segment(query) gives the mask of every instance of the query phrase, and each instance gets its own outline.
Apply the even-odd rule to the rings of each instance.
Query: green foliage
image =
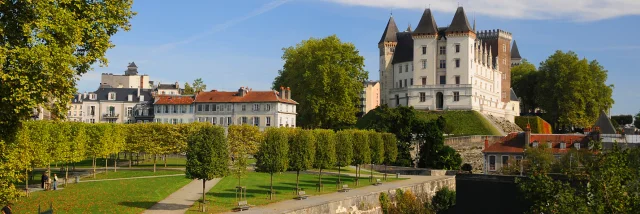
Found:
[[[286,62],[273,83],[273,90],[279,90],[282,86],[291,88],[291,98],[298,101],[298,123],[300,127],[315,128],[339,128],[356,124],[358,109],[354,104],[359,101],[364,82],[369,74],[364,69],[364,59],[352,43],[342,43],[337,36],[333,35],[322,39],[312,38],[305,40],[293,47],[284,48],[282,58]]]
[[[442,131],[438,128],[445,125],[441,122],[440,124],[436,121],[423,121],[415,125],[414,132],[418,141],[420,142],[420,149],[418,166],[424,168],[454,170],[459,168],[462,160],[459,154],[451,147],[444,145],[444,137]]]
[[[381,209],[383,213],[383,214],[387,214],[391,213],[389,211],[392,205],[391,203],[391,199],[389,197],[387,193],[383,192],[381,192],[379,197],[379,201],[381,205]]]
[[[188,144],[187,149],[187,153],[186,174],[187,178],[195,179],[210,180],[216,178],[227,176],[229,169],[229,156],[227,140],[224,135],[224,129],[221,127],[208,125],[199,127],[199,130],[192,133],[187,139]]]
[[[445,186],[438,190],[432,199],[432,200],[431,204],[435,212],[439,214],[442,213],[447,213],[447,210],[456,205],[456,192],[452,190]]]
[[[631,115],[615,115],[610,117],[612,122],[614,121],[618,123],[619,125],[623,126],[628,124],[632,124],[633,122],[633,116]]]
[[[382,164],[384,161],[385,156],[384,146],[385,148],[383,137],[382,139],[382,134],[374,131],[371,131],[368,133],[369,137],[369,143],[371,154],[371,163],[374,164]]]
[[[363,164],[367,164],[371,162],[371,150],[369,144],[369,137],[367,133],[367,131],[358,130],[353,132],[353,159],[352,164],[359,165]]]
[[[185,82],[184,87],[183,95],[192,95],[198,92],[205,91],[206,89],[206,85],[203,81],[202,78],[198,78],[194,80],[192,85],[191,85],[187,82]]]
[[[335,165],[336,159],[335,152],[336,137],[335,133],[331,130],[315,129],[314,133],[316,141],[316,145],[315,160],[313,164],[314,168],[323,169],[331,168]]]
[[[549,124],[541,118],[537,116],[516,116],[515,118],[515,122],[520,128],[524,130],[527,126],[527,124],[529,124],[531,129],[531,132],[537,134],[552,134],[552,129],[550,124]]]
[[[633,123],[636,128],[640,128],[640,112],[637,112],[639,113],[635,115],[634,119],[634,123]]]
[[[386,213],[391,214],[434,214],[435,212],[431,209],[428,201],[423,201],[415,196],[410,190],[404,191],[401,189],[396,189],[396,193],[394,198],[396,203],[389,203]]]
[[[336,133],[336,149],[335,147],[336,155],[336,165],[342,167],[349,166],[352,162],[354,154],[354,148],[353,150],[354,142],[354,130],[343,130]]]
[[[20,126],[20,122],[30,118],[35,108],[40,106],[50,109],[55,118],[64,118],[69,100],[74,96],[77,77],[92,69],[92,65],[107,65],[105,54],[108,49],[114,47],[111,37],[121,29],[126,31],[130,29],[129,20],[136,14],[131,11],[132,0],[115,0],[113,1],[3,1],[0,5],[0,14],[3,14],[0,29],[2,33],[0,52],[0,103],[0,138],[13,137]]]
[[[182,95],[193,95],[195,92],[193,88],[188,82],[185,82],[184,87],[184,91],[183,89]]]
[[[534,112],[539,105],[537,104],[538,96],[536,92],[536,88],[539,84],[538,73],[536,67],[525,59],[520,65],[511,68],[511,85],[518,98],[520,98],[523,109],[520,110],[525,113]]]
[[[525,165],[527,169],[533,172],[549,172],[551,171],[554,160],[552,149],[548,147],[546,142],[540,142],[538,147],[527,147],[525,154]]]
[[[286,128],[270,128],[265,131],[265,135],[256,155],[257,160],[256,165],[259,171],[263,172],[267,172],[271,174],[279,172],[283,172],[287,170],[289,161],[288,158],[289,149],[288,142],[288,137],[289,130]]]
[[[255,155],[262,140],[262,134],[257,126],[253,126],[245,124],[243,125],[233,125],[228,127],[228,135],[227,135],[229,146],[229,154],[233,157],[232,174],[238,178],[240,184],[240,179],[246,175],[247,171],[247,167],[249,166],[248,159],[248,155]]]
[[[540,81],[536,88],[536,94],[544,94],[544,96],[536,96],[539,107],[546,111],[545,119],[551,123],[557,129],[561,127],[573,126],[586,127],[591,126],[596,120],[601,110],[607,110],[613,105],[612,92],[613,85],[606,85],[607,75],[607,71],[595,60],[580,59],[576,53],[570,51],[568,52],[557,51],[540,65],[537,77]]]
[[[315,162],[316,148],[316,137],[313,132],[314,131],[300,129],[296,129],[293,136],[289,139],[289,165],[288,169],[295,171],[304,171],[312,167],[313,163]]]
[[[397,141],[396,136],[390,133],[383,133],[382,136],[384,143],[384,163],[386,164],[390,164],[395,162],[397,158],[398,152]]]

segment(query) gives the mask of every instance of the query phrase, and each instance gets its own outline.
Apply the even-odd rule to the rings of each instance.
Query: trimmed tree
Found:
[[[260,146],[257,155],[257,166],[259,171],[270,173],[270,200],[273,199],[274,192],[273,189],[273,174],[279,172],[283,172],[287,170],[288,166],[288,152],[289,148],[288,143],[288,134],[291,132],[286,128],[270,128],[265,131],[265,136],[263,142]]]
[[[383,133],[382,136],[384,143],[384,160],[383,162],[385,166],[384,178],[386,181],[387,177],[387,165],[391,164],[395,162],[398,154],[397,145],[397,141],[396,136],[390,133]]]
[[[370,182],[373,182],[373,170],[374,172],[373,165],[376,164],[382,164],[384,161],[384,141],[382,137],[382,134],[374,131],[371,131],[368,133],[369,137],[369,145],[371,149],[371,155]]]
[[[314,167],[320,169],[319,177],[319,181],[318,186],[320,191],[322,185],[321,178],[323,169],[331,168],[335,164],[336,160],[336,156],[335,148],[336,138],[335,133],[331,130],[319,129],[315,129],[314,133],[316,140],[316,150],[315,154]]]
[[[353,136],[354,130],[343,130],[336,133],[336,139],[337,139],[335,151],[336,151],[336,164],[338,167],[339,174],[338,177],[338,184],[341,184],[341,167],[345,167],[350,165],[352,161],[353,157],[353,142],[354,138]]]
[[[299,189],[299,176],[300,172],[311,168],[315,160],[316,148],[316,139],[313,132],[309,130],[296,129],[293,134],[289,141],[289,170],[296,171],[296,189]]]
[[[197,131],[193,132],[187,139],[187,151],[186,174],[187,178],[203,180],[203,186],[202,203],[206,203],[205,194],[205,181],[226,176],[229,170],[228,166],[229,160],[227,140],[224,135],[224,129],[220,127],[208,125],[199,127]]]
[[[356,165],[356,185],[359,185],[360,169],[360,165],[370,163],[371,161],[369,142],[369,137],[366,131],[358,130],[353,132],[353,159],[352,163]]]
[[[241,186],[241,178],[245,176],[247,172],[248,162],[248,155],[255,155],[262,139],[262,135],[258,127],[250,125],[245,124],[243,125],[235,125],[229,126],[228,130],[229,152],[232,158],[232,162],[231,173],[238,178],[238,186]]]

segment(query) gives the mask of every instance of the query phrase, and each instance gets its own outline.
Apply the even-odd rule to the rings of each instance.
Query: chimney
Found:
[[[128,94],[128,100],[129,102],[133,101],[133,95],[132,94]]]
[[[138,87],[137,90],[137,97],[140,97],[140,87]]]
[[[282,86],[280,87],[281,93],[279,98],[281,99],[285,99],[285,94],[286,90],[285,90],[284,86]]]
[[[179,83],[177,80],[175,83],[175,88],[178,89],[179,89]]]
[[[286,98],[290,100],[291,98],[291,92],[290,87],[287,87],[287,97]]]
[[[78,102],[82,102],[83,96],[82,92],[81,94],[80,92],[78,95],[78,99],[77,97]]]
[[[245,87],[240,87],[240,89],[238,91],[238,96],[243,97],[244,97],[244,96],[246,93]]]
[[[528,122],[527,125],[525,129],[525,140],[524,138],[525,144],[525,149],[526,147],[531,141],[530,142],[531,136],[531,130],[530,125]]]
[[[485,151],[489,146],[488,136],[485,136],[484,147]]]

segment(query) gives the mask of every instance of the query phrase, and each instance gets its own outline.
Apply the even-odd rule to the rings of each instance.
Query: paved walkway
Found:
[[[194,180],[177,191],[173,193],[163,200],[157,203],[143,213],[146,214],[155,214],[184,213],[197,201],[202,197],[202,180]],[[217,178],[206,182],[205,187],[205,192],[207,192],[221,180],[220,178]]]
[[[447,178],[453,178],[453,176],[412,176],[406,175],[400,177],[405,178],[409,178],[411,179],[385,183],[379,186],[370,186],[353,189],[348,192],[339,192],[315,196],[311,196],[305,200],[288,200],[258,207],[254,207],[247,211],[243,211],[244,214],[283,213],[328,203],[330,202],[343,200],[352,197],[369,194],[373,192],[377,192],[409,186],[420,183],[424,183],[428,181],[437,180]]]

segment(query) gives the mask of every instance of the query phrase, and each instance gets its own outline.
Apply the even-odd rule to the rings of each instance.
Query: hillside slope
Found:
[[[419,111],[419,116],[425,119],[434,120],[441,116],[442,116],[446,119],[447,123],[451,124],[453,129],[452,133],[454,136],[477,135],[500,135],[500,132],[484,117],[479,113],[475,111]]]

